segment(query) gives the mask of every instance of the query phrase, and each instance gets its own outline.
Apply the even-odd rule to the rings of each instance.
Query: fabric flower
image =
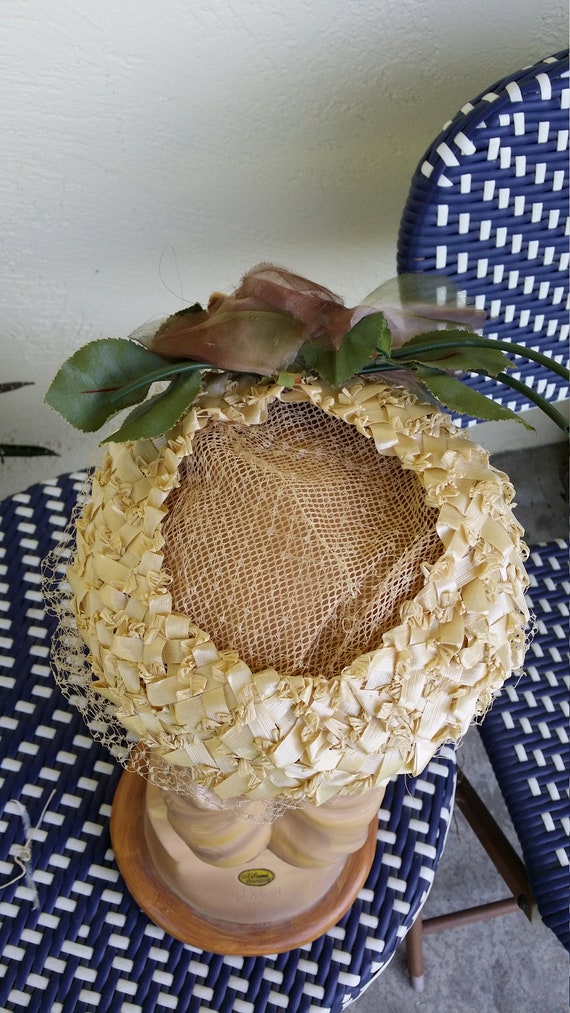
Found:
[[[363,318],[379,311],[384,314],[392,335],[393,347],[398,347],[415,335],[442,325],[480,325],[482,315],[469,307],[435,304],[431,296],[418,294],[413,275],[392,280],[374,291],[361,305],[349,308],[330,290],[288,270],[269,264],[262,264],[247,273],[231,296],[214,292],[205,311],[197,305],[167,318],[152,337],[150,346],[155,353],[166,359],[189,359],[232,371],[251,372],[270,376],[294,367],[304,344],[318,343],[320,348],[338,350],[345,335]]]
[[[248,371],[264,375],[273,375],[292,366],[304,342],[322,339],[337,349],[344,335],[351,327],[352,310],[345,308],[341,299],[325,288],[284,269],[268,265],[261,265],[246,274],[237,290],[230,296],[214,293],[210,298],[207,310],[192,308],[171,316],[159,328],[149,345],[155,353],[167,359],[191,359],[232,371]]]
[[[484,327],[486,313],[470,304],[462,304],[455,284],[444,276],[419,273],[409,273],[388,280],[373,291],[354,312],[353,326],[361,318],[376,310],[381,310],[390,330],[393,348],[398,348],[420,334],[438,329],[461,328],[475,331]]]

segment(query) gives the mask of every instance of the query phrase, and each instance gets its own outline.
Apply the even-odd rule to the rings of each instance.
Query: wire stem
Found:
[[[567,434],[570,433],[570,426],[568,420],[549,402],[530,387],[517,379],[505,373],[499,373],[495,379],[505,384],[526,397],[538,407],[561,429]]]
[[[162,368],[142,375],[130,383],[120,387],[116,391],[110,398],[111,403],[115,403],[139,389],[143,388],[147,388],[153,383],[168,379],[180,374],[197,370],[214,370],[218,367],[189,360],[182,362],[177,362],[169,364]]]
[[[552,358],[537,351],[515,343],[477,336],[474,336],[451,342],[447,341],[429,341],[424,344],[404,345],[391,351],[391,359],[398,360],[408,358],[421,358],[421,353],[442,350],[452,350],[456,348],[469,347],[493,348],[516,355],[525,357],[541,365],[557,374],[566,380],[570,382],[570,372],[566,367]]]

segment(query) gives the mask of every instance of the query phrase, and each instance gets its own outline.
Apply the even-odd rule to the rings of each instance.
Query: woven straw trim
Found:
[[[338,393],[321,381],[303,383],[291,391],[263,384],[241,394],[229,383],[222,393],[204,391],[184,418],[162,441],[112,445],[93,481],[91,497],[77,523],[77,549],[68,573],[77,625],[88,646],[95,679],[91,690],[111,700],[121,724],[147,746],[152,756],[189,773],[194,784],[210,788],[223,800],[240,796],[259,801],[281,796],[291,802],[323,802],[340,792],[370,790],[400,773],[420,774],[442,742],[461,739],[473,718],[484,712],[503,683],[523,662],[528,614],[524,598],[526,545],[509,505],[514,492],[506,476],[490,466],[487,452],[474,444],[445,416],[405,391],[383,383],[357,379]],[[263,423],[269,403],[274,399],[309,401],[373,439],[379,453],[398,457],[403,467],[414,471],[425,490],[427,504],[439,509],[437,528],[443,553],[435,565],[424,564],[424,589],[400,607],[401,623],[384,634],[380,648],[359,657],[338,673],[283,678],[274,668],[253,673],[234,651],[218,651],[207,633],[195,627],[187,616],[172,611],[169,574],[162,569],[164,540],[161,529],[167,495],[178,484],[178,465],[192,450],[193,435],[212,418],[250,425]]]

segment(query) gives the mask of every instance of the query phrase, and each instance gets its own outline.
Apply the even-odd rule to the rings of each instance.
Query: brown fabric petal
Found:
[[[302,323],[306,330],[308,341],[326,336],[330,337],[332,345],[338,348],[343,336],[350,329],[353,310],[345,308],[342,300],[328,289],[285,269],[271,265],[260,265],[246,274],[235,294],[239,298],[259,298],[276,310],[290,314]]]
[[[303,326],[294,318],[281,313],[259,309],[241,308],[238,300],[228,299],[221,304],[221,308],[211,314],[207,312],[171,318],[157,335],[153,343],[153,351],[165,358],[178,359],[190,359],[230,371],[252,372],[270,376],[286,368],[294,359],[305,338]]]

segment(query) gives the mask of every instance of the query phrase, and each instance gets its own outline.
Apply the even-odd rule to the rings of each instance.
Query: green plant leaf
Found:
[[[0,393],[8,392],[14,390],[19,389],[24,386],[33,385],[33,381],[15,381],[11,382],[0,383]]]
[[[63,364],[46,393],[45,402],[57,411],[76,428],[86,432],[94,432],[119,411],[140,401],[148,391],[153,379],[122,397],[118,396],[120,388],[165,366],[163,359],[129,339],[98,339],[80,348]]]
[[[473,390],[457,379],[445,373],[434,373],[420,368],[418,372],[424,384],[440,403],[450,410],[488,421],[512,420],[517,421],[529,429],[534,429],[522,417],[506,407],[478,392]]]
[[[18,457],[41,456],[59,456],[56,452],[44,447],[29,445],[0,444],[0,459],[4,457]]]
[[[397,350],[395,357],[399,361],[412,359],[419,362],[435,364],[448,371],[475,372],[484,372],[491,376],[495,376],[504,369],[513,369],[513,364],[503,351],[486,345],[480,346],[464,341],[468,332],[462,331],[443,332],[437,331],[429,334],[418,335]],[[435,347],[430,350],[431,338]]]
[[[307,343],[302,347],[301,352],[304,362],[308,368],[335,386],[339,386],[352,376],[356,374],[380,352],[383,358],[390,354],[391,338],[384,316],[380,311],[363,318],[345,334],[338,349],[327,347],[318,341]]]
[[[278,374],[276,378],[276,383],[283,386],[287,388],[293,388],[295,385],[295,374],[286,372],[283,372]]]
[[[189,374],[182,374],[171,381],[167,389],[146,400],[131,412],[117,431],[105,438],[102,442],[123,442],[155,437],[165,433],[178,421],[193,402],[200,389],[202,381],[201,373],[196,370]]]
[[[375,348],[384,356],[389,357],[392,349],[392,336],[384,314],[380,312],[376,312],[361,319],[355,326],[349,334],[357,328],[364,334],[369,334],[370,341],[375,337]]]

